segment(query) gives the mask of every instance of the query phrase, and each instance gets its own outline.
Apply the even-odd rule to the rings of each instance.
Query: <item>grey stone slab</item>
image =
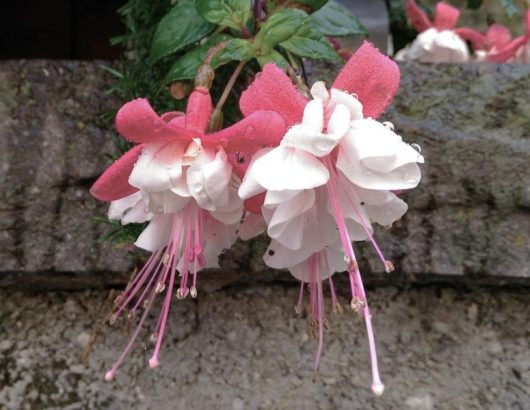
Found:
[[[211,293],[200,292],[198,300],[174,301],[158,369],[150,370],[147,363],[152,346],[147,340],[156,318],[151,318],[128,359],[111,384],[103,380],[104,373],[119,355],[130,334],[130,326],[121,322],[103,329],[86,364],[81,361],[81,353],[110,307],[104,290],[63,293],[23,293],[0,290],[0,408],[8,410],[31,409],[173,409],[177,408],[216,409],[525,409],[530,401],[529,321],[530,315],[528,294],[493,291],[462,292],[447,288],[433,287],[405,290],[384,287],[368,291],[373,317],[385,394],[378,399],[371,394],[367,341],[362,321],[348,309],[343,315],[330,315],[330,328],[325,334],[319,383],[312,384],[312,367],[316,342],[308,337],[306,319],[295,314],[293,308],[299,295],[295,286],[275,283],[233,286]]]
[[[530,65],[428,65],[402,64],[402,84],[393,104],[382,118],[394,122],[396,129],[406,141],[420,144],[426,159],[422,181],[416,190],[402,194],[410,207],[409,213],[390,230],[377,229],[376,236],[385,253],[397,265],[395,275],[385,275],[370,246],[364,243],[355,245],[366,280],[370,283],[439,282],[459,281],[473,285],[529,284],[530,226],[530,190],[529,186],[530,142]],[[105,231],[105,226],[91,219],[106,212],[106,207],[93,200],[87,192],[89,186],[108,164],[104,155],[112,150],[110,126],[99,119],[102,113],[120,105],[105,93],[110,81],[95,62],[10,61],[0,63],[0,152],[2,175],[0,182],[0,285],[37,289],[74,288],[113,285],[125,282],[134,265],[134,256],[126,250],[112,248],[95,240]],[[271,271],[260,261],[267,240],[261,239],[248,243],[239,243],[222,257],[222,270],[202,276],[201,285],[214,289],[228,284],[290,279],[288,273]],[[337,67],[325,66],[309,67],[310,80],[333,79]]]

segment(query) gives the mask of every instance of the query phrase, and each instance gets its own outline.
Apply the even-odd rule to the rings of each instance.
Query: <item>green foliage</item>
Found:
[[[339,3],[333,0],[331,0],[319,10],[311,15],[311,19],[314,28],[322,34],[328,36],[338,37],[354,35],[359,35],[366,36],[368,33],[364,27],[356,17],[346,8]]]
[[[162,83],[167,84],[173,81],[193,79],[199,66],[203,63],[207,53],[210,48],[219,43],[232,39],[231,35],[225,34],[219,34],[210,38],[203,44],[191,50],[182,56],[172,65]],[[211,64],[216,69],[215,63]]]
[[[309,17],[306,13],[301,10],[286,8],[270,16],[267,20],[261,27],[257,35],[255,36],[254,43],[257,48],[261,50],[261,54],[265,55],[270,53],[273,48],[280,43],[287,40],[296,33],[299,27],[303,25],[308,21]]]
[[[290,38],[280,43],[281,46],[292,53],[298,56],[319,60],[333,60],[340,61],[341,59],[335,50],[325,38],[318,32],[313,29],[311,23],[308,19]]]
[[[304,5],[310,7],[313,12],[320,9],[321,8],[329,1],[327,0],[296,0],[296,3]]]
[[[150,63],[154,63],[162,58],[183,48],[199,40],[211,32],[214,26],[208,22],[198,14],[193,0],[180,0],[177,4],[159,23],[152,42],[149,58]]]
[[[108,241],[114,246],[121,246],[133,243],[149,223],[139,223],[123,225],[118,220],[110,220],[106,217],[94,217],[94,220],[105,224],[109,226],[109,229],[102,235],[98,238],[98,242],[103,242]]]
[[[289,65],[289,63],[278,51],[274,50],[272,50],[269,54],[260,56],[257,57],[257,60],[261,68],[262,67],[268,63],[273,63],[277,65],[279,67],[286,71]]]
[[[246,25],[251,13],[252,4],[252,0],[196,0],[196,7],[197,11],[203,18],[211,23],[232,28],[240,31]]]

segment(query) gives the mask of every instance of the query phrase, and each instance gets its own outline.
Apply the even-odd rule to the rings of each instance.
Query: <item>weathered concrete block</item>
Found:
[[[371,248],[365,243],[356,245],[364,273],[371,283],[410,281],[452,281],[456,279],[474,283],[530,283],[529,259],[530,253],[530,170],[530,103],[530,65],[430,65],[406,64],[402,67],[402,86],[384,119],[394,122],[397,131],[408,141],[420,144],[426,159],[422,181],[417,189],[402,194],[411,207],[409,213],[390,230],[377,229],[377,237],[385,252],[395,263],[397,272],[391,276],[385,275]],[[0,221],[0,286],[16,285],[29,287],[78,287],[122,283],[133,265],[133,257],[124,250],[116,250],[95,241],[106,227],[92,220],[92,216],[104,214],[107,208],[91,199],[86,189],[106,166],[104,154],[112,150],[110,139],[112,132],[98,117],[102,112],[117,108],[120,104],[104,94],[109,81],[95,63],[34,61],[0,62],[0,151],[3,177],[0,181],[0,195],[3,217]],[[222,270],[210,275],[202,284],[214,288],[231,283],[259,280],[290,279],[288,274],[270,271],[261,261],[265,239],[239,244],[223,256]],[[310,68],[310,79],[333,79],[335,68],[327,66]]]
[[[528,295],[503,292],[458,292],[451,289],[429,288],[403,290],[379,288],[369,293],[378,347],[380,367],[386,390],[381,398],[374,397],[369,388],[371,382],[367,343],[362,321],[349,309],[342,315],[331,315],[322,358],[319,383],[312,384],[312,370],[316,341],[308,337],[306,317],[296,315],[293,308],[299,295],[295,286],[253,284],[247,287],[232,287],[209,294],[201,293],[198,300],[175,301],[163,347],[160,367],[154,370],[148,368],[151,347],[146,329],[113,382],[105,382],[102,377],[119,355],[130,334],[126,331],[130,324],[119,321],[114,328],[105,327],[86,365],[81,362],[81,353],[109,307],[104,291],[30,294],[1,290],[0,335],[0,408],[8,410],[29,409],[186,409],[403,409],[524,409],[530,400],[530,374],[528,322],[530,318]],[[156,318],[152,317],[145,325],[150,329],[155,326]]]
[[[100,117],[105,111],[116,109],[117,103],[104,93],[110,83],[96,63],[40,61],[8,61],[0,63],[0,154],[1,158],[0,199],[2,214],[0,221],[0,285],[5,286],[14,282],[29,286],[88,286],[101,283],[102,273],[106,273],[104,283],[121,282],[132,265],[132,256],[96,241],[106,228],[93,220],[93,216],[106,214],[106,207],[96,203],[88,193],[88,187],[106,164],[105,154],[112,150],[111,136],[113,132]]]

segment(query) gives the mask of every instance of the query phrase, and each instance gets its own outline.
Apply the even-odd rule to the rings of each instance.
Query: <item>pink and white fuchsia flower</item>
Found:
[[[461,37],[471,42],[474,50],[477,61],[486,61],[500,63],[513,62],[526,63],[530,62],[530,9],[525,12],[525,34],[512,39],[510,31],[504,26],[496,23],[491,25],[485,33],[483,33],[467,28],[461,28],[456,30]]]
[[[236,230],[243,213],[243,202],[236,193],[249,158],[257,150],[269,145],[276,145],[285,131],[284,120],[276,112],[260,110],[229,128],[208,134],[206,130],[212,111],[212,102],[207,89],[197,87],[190,96],[186,113],[170,112],[159,117],[144,98],[124,104],[116,116],[116,128],[125,138],[138,144],[107,169],[90,190],[97,199],[110,202],[109,219],[121,219],[122,223],[151,221],[134,244],[153,253],[141,270],[137,273],[116,302],[116,309],[111,318],[112,322],[125,312],[133,318],[139,309],[144,309],[137,327],[122,354],[105,377],[109,381],[133,345],[153,305],[157,295],[166,292],[159,317],[151,338],[156,345],[148,365],[158,367],[159,355],[175,286],[177,298],[196,297],[198,271],[203,268],[218,266],[218,257],[222,250],[230,247],[237,237]]]
[[[342,310],[337,300],[332,279],[333,272],[348,271],[351,285],[351,307],[365,319],[369,339],[373,378],[372,389],[378,395],[383,392],[384,387],[380,380],[370,312],[351,241],[370,240],[388,272],[394,270],[391,262],[386,260],[373,237],[372,222],[387,226],[403,216],[408,206],[392,191],[413,188],[419,183],[420,173],[417,163],[423,163],[423,157],[394,132],[391,124],[379,122],[372,118],[380,115],[392,98],[399,84],[399,70],[396,64],[365,42],[351,58],[335,81],[329,93],[323,82],[316,82],[311,89],[313,99],[308,102],[297,92],[283,72],[273,65],[267,65],[261,74],[242,96],[240,104],[243,114],[250,115],[258,109],[276,109],[290,127],[277,148],[265,148],[257,152],[251,162],[239,190],[242,199],[248,199],[265,192],[262,214],[267,224],[267,233],[272,239],[264,258],[266,264],[274,268],[287,268],[301,283],[297,311],[301,309],[305,283],[310,287],[310,311],[319,341],[315,362],[315,375],[318,370],[323,340],[324,307],[322,282],[328,279],[334,312]]]
[[[416,39],[410,44],[396,54],[395,59],[399,61],[404,61],[411,60],[429,63],[461,63],[469,60],[469,51],[466,42],[458,35],[458,30],[453,29],[459,17],[460,11],[452,6],[441,2],[437,3],[433,22],[431,22],[425,12],[416,4],[415,0],[406,0],[406,12],[412,24],[419,33]]]

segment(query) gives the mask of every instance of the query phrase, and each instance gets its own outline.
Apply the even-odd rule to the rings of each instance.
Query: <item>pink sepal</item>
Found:
[[[278,145],[286,130],[285,122],[279,114],[275,112],[262,110],[253,112],[247,117],[229,127],[214,133],[206,135],[201,142],[206,146],[222,147],[228,152],[245,151],[254,152],[258,149],[267,146],[273,146]]]
[[[97,180],[90,189],[91,194],[97,199],[103,201],[111,201],[123,198],[139,190],[130,185],[128,181],[130,175],[143,149],[143,144],[134,147],[128,151],[108,168],[105,171]]]
[[[127,140],[139,143],[147,143],[175,139],[190,139],[196,135],[196,133],[171,123],[166,123],[152,108],[147,100],[141,98],[126,103],[118,112],[116,116],[116,127],[119,133],[124,136]]]
[[[362,103],[364,116],[375,118],[379,117],[390,103],[399,86],[400,74],[398,65],[389,58],[381,53],[370,43],[365,41],[362,45],[353,55],[338,75],[332,87],[351,93],[357,94],[359,101]]]
[[[454,30],[455,33],[463,39],[471,42],[472,46],[474,50],[482,50],[485,46],[488,41],[487,37],[484,34],[467,27],[462,27]]]
[[[413,26],[418,32],[422,32],[432,27],[432,24],[426,13],[420,8],[414,0],[407,0],[405,6],[406,13],[410,21]]]
[[[487,42],[489,47],[494,47],[499,50],[507,46],[511,42],[512,38],[511,34],[508,28],[500,24],[495,23],[491,25],[488,29],[486,33]]]
[[[452,29],[456,24],[458,20],[460,14],[460,10],[448,4],[439,1],[436,5],[436,10],[434,16],[434,27],[438,30],[443,30]]]
[[[242,94],[240,100],[240,108],[242,113],[247,116],[259,110],[270,110],[275,111],[280,114],[288,127],[302,121],[303,111],[307,101],[298,91],[288,76],[279,68],[273,64],[266,64],[261,72],[254,81]]]
[[[495,53],[491,53],[487,56],[487,60],[491,62],[502,63],[506,62],[506,61],[515,56],[517,50],[529,40],[526,36],[521,36],[516,38],[512,41],[506,46],[502,49]]]
[[[198,89],[200,90],[195,89],[190,95],[188,100],[186,112],[186,128],[190,130],[196,130],[202,132],[206,130],[213,109],[211,96],[206,90]]]

